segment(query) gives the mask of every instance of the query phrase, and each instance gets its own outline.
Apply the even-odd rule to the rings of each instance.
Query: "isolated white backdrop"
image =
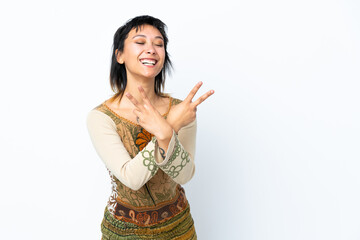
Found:
[[[110,190],[110,182],[104,166],[91,145],[85,123],[87,112],[111,96],[108,80],[112,39],[115,30],[131,17],[147,14],[160,18],[168,25],[169,49],[175,68],[174,74],[168,78],[166,91],[182,99],[199,79],[205,83],[200,93],[213,88],[216,94],[198,108],[197,169],[195,177],[185,187],[191,206],[199,239],[234,239],[257,240],[319,239],[348,240],[360,239],[360,160],[360,114],[359,110],[360,96],[360,6],[358,1],[322,0],[283,1],[279,0],[229,1],[35,1],[4,1],[0,3],[1,49],[0,91],[1,105],[0,143],[1,149],[0,187],[1,191],[0,220],[0,239],[99,239],[102,215]]]

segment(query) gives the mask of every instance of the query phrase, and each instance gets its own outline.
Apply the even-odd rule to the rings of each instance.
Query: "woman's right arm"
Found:
[[[132,159],[123,144],[116,130],[116,125],[110,117],[103,113],[97,110],[93,110],[88,114],[87,121],[87,126],[90,137],[96,151],[110,172],[126,186],[134,190],[138,190],[149,180],[155,175],[158,169],[157,163],[155,161],[155,147],[156,139],[155,137],[147,144],[145,148],[141,151]]]

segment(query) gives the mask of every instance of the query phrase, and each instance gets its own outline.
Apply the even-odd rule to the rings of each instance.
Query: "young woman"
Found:
[[[194,174],[195,167],[194,163],[196,126],[196,107],[207,98],[215,92],[210,90],[195,101],[192,100],[202,83],[196,85],[184,101],[179,100],[162,93],[166,73],[172,65],[167,50],[168,39],[165,30],[165,24],[160,20],[150,16],[139,16],[130,20],[115,32],[110,77],[110,83],[115,95],[92,110],[88,115],[87,124],[91,139],[98,154],[108,169],[112,183],[112,193],[107,204],[101,226],[103,240],[114,239],[197,239],[194,226],[184,189],[180,186],[190,180]]]

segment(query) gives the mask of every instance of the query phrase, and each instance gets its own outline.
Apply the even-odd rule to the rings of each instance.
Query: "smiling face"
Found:
[[[150,25],[143,25],[136,30],[135,28],[130,31],[124,43],[124,48],[122,52],[117,55],[117,61],[121,64],[125,64],[128,79],[135,78],[141,78],[154,79],[161,71],[163,67],[165,58],[165,50],[163,37],[157,28]]]

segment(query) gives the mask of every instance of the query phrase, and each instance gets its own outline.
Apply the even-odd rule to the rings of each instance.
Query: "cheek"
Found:
[[[162,50],[158,52],[159,55],[162,60],[162,62],[165,62],[165,50]]]
[[[127,44],[129,45],[125,45],[124,49],[124,53],[128,58],[136,56],[141,52],[141,46],[131,45],[133,44]]]

